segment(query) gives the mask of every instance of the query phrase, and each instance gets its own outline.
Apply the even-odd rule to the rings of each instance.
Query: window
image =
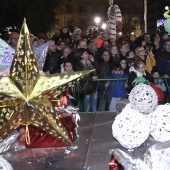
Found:
[[[81,13],[85,13],[86,11],[86,7],[82,5],[80,5],[79,8],[79,12]]]

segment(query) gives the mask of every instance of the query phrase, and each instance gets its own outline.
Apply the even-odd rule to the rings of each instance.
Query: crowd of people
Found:
[[[89,75],[80,80],[79,85],[82,89],[86,89],[85,92],[79,95],[79,107],[80,111],[91,112],[97,112],[100,104],[100,111],[110,110],[111,111],[116,111],[116,104],[122,99],[128,99],[128,94],[132,89],[134,87],[133,82],[137,77],[145,77],[146,79],[156,92],[158,96],[159,103],[164,103],[169,102],[169,89],[164,80],[157,77],[164,77],[166,80],[168,85],[170,85],[170,39],[166,31],[152,34],[146,33],[143,35],[136,38],[134,42],[123,36],[116,39],[110,39],[108,34],[105,32],[101,32],[96,29],[91,29],[88,34],[89,35],[83,36],[80,29],[76,27],[72,36],[67,28],[63,27],[59,33],[55,33],[50,40],[48,51],[44,65],[43,71],[47,74],[51,74],[76,71],[93,70]],[[36,37],[32,35],[31,40],[32,46],[35,47],[40,45],[48,41],[45,36],[41,35]],[[8,42],[13,48],[16,48],[17,42],[19,35],[15,32],[10,34]],[[106,81],[101,81],[99,86],[96,79],[106,79]],[[110,79],[116,79],[113,81]]]

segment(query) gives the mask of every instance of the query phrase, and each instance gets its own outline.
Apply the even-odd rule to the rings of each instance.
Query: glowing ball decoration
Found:
[[[148,137],[150,132],[150,119],[149,119],[144,115],[133,109],[132,109],[129,107],[124,110],[118,115],[116,117],[114,122],[113,123],[112,128],[112,132],[113,136],[117,139],[120,144],[126,148],[132,149],[136,147],[139,147],[141,144],[145,142],[145,141]]]
[[[152,114],[151,123],[151,134],[154,139],[158,141],[163,142],[170,140],[170,104],[166,104],[164,105],[159,105],[156,109]]]
[[[145,115],[150,113],[152,112],[156,109],[158,101],[156,92],[155,92],[151,86],[144,84],[138,84],[140,85],[136,85],[131,91],[129,95],[129,98],[132,109],[134,109],[141,113]]]

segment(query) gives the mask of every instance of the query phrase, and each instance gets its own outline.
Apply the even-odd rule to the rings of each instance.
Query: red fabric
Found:
[[[68,103],[68,94],[69,96],[68,91],[67,89],[65,92],[63,92],[60,98],[60,106],[67,105]]]
[[[29,125],[28,127],[30,136],[30,144],[25,144],[27,148],[35,148],[52,147],[60,147],[67,146],[67,143],[66,143],[61,140],[57,138],[52,136],[44,131],[39,129],[39,128]],[[74,141],[74,129],[76,126],[74,121],[72,115],[71,115],[67,113],[59,113],[59,118],[65,128],[66,129],[69,136],[72,142]]]
[[[109,163],[109,170],[124,170],[124,167],[120,164],[119,163],[114,157],[113,154]]]
[[[103,40],[99,38],[95,38],[94,40],[97,44],[97,48],[100,48],[102,46]]]
[[[156,84],[152,83],[151,82],[151,86],[155,91],[158,97],[158,102],[162,102],[164,98],[164,94],[160,89],[156,87]]]

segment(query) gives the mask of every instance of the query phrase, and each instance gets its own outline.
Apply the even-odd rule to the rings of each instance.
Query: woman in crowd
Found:
[[[156,66],[156,61],[152,52],[152,50],[149,50],[147,55],[146,51],[143,46],[140,46],[136,48],[135,51],[136,58],[138,61],[142,61],[144,63],[146,71],[147,70],[150,74],[151,72],[153,67]]]
[[[105,49],[102,53],[101,55],[102,61],[100,65],[103,72],[103,76],[105,76],[101,78],[106,78],[106,76],[110,74],[112,65],[113,65],[113,59],[112,61],[110,53],[109,51]],[[104,95],[106,89],[103,89],[102,84],[103,84],[102,81],[100,85],[99,96],[99,110],[101,111],[105,111],[107,106],[105,95],[105,93]]]
[[[102,72],[97,62],[95,61],[93,56],[88,54],[87,49],[81,48],[79,48],[75,53],[75,57],[78,59],[80,64],[79,64],[74,68],[73,69],[77,71],[94,70],[93,72],[92,72],[87,76],[80,80],[80,86],[83,90],[86,85],[86,87],[85,96],[81,96],[80,101],[80,112],[84,111],[89,112],[95,112],[97,111],[98,93],[96,90],[97,86],[97,82],[93,81],[94,80],[99,78],[102,77]],[[86,106],[84,109],[84,104],[86,104]]]

